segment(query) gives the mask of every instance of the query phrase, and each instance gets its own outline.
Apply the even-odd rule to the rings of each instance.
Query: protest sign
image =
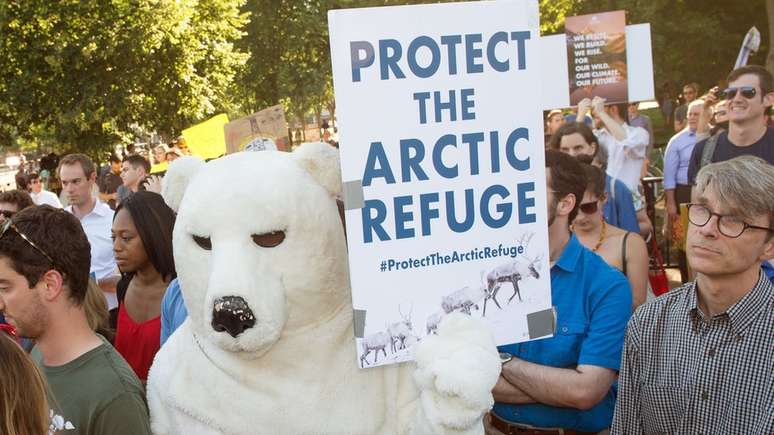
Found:
[[[566,18],[565,22],[570,94],[570,105],[576,105],[584,98],[602,97],[611,103],[628,101],[626,51],[625,11],[614,11]]]
[[[629,101],[636,102],[654,100],[655,96],[653,78],[653,64],[650,25],[646,23],[626,26],[625,30],[626,34],[627,91]],[[568,59],[566,53],[567,48],[566,35],[560,34],[541,37],[539,43],[539,49],[541,54],[542,74],[541,86],[542,90],[541,102],[543,110],[571,107],[568,85],[566,86],[568,75]]]
[[[330,40],[339,135],[357,355],[361,368],[410,360],[412,345],[435,332],[440,320],[451,312],[462,312],[488,323],[498,344],[515,343],[553,334],[553,314],[551,309],[543,135],[540,97],[539,20],[537,0],[522,0],[339,10],[329,12]]]
[[[272,149],[287,150],[288,138],[288,127],[285,117],[284,108],[280,105],[275,105],[243,118],[237,119],[225,125],[225,135],[226,147],[229,154],[247,149],[249,150]]]
[[[225,114],[219,114],[205,121],[183,130],[182,134],[192,155],[198,156],[207,159],[219,157],[226,153],[226,146],[224,136],[224,127],[228,122],[228,116]]]

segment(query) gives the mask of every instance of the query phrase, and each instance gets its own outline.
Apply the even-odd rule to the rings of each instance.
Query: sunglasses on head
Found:
[[[593,214],[597,212],[598,208],[598,204],[597,200],[592,202],[582,203],[579,207],[581,212],[585,214]]]
[[[727,100],[735,99],[737,92],[741,92],[741,95],[747,99],[751,99],[755,97],[757,93],[756,88],[752,86],[743,86],[739,87],[732,87],[726,88],[723,92]]]
[[[16,226],[11,219],[7,219],[0,228],[0,239],[10,230],[15,232],[26,242],[41,254],[47,258],[52,265],[55,265],[53,258],[48,254],[41,248],[36,244],[26,235],[19,230]]]

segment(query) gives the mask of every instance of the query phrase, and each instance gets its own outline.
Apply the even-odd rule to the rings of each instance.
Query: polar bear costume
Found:
[[[147,392],[154,434],[483,434],[481,418],[493,403],[491,391],[500,373],[499,357],[489,331],[480,323],[463,315],[450,315],[440,324],[437,336],[425,339],[417,346],[415,363],[365,369],[357,368],[344,232],[335,199],[341,188],[338,151],[324,143],[305,144],[293,153],[270,151],[233,154],[207,163],[183,157],[171,164],[163,188],[166,201],[179,211],[173,237],[176,266],[189,317],[158,352],[149,374]],[[215,325],[228,304],[239,326],[236,330]]]

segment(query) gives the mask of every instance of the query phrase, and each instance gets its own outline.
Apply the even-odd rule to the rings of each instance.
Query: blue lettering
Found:
[[[419,92],[413,94],[414,100],[419,102],[419,114],[420,124],[426,124],[427,120],[427,113],[426,102],[430,97],[430,92]]]
[[[447,46],[447,49],[449,72],[450,75],[457,75],[456,54],[456,45],[461,43],[461,35],[449,35],[447,36],[441,36],[441,44]]]
[[[352,82],[358,82],[361,80],[360,69],[366,67],[371,66],[374,62],[375,58],[373,45],[366,41],[352,41],[350,43],[352,78]],[[363,57],[360,56],[360,52],[364,53]]]
[[[508,71],[509,67],[509,62],[507,61],[502,62],[497,59],[496,54],[496,47],[498,43],[503,42],[508,43],[508,36],[507,32],[496,32],[489,40],[487,44],[487,56],[490,66],[496,71],[500,72],[504,72]]]
[[[516,145],[518,140],[523,139],[529,141],[529,129],[521,127],[514,130],[508,137],[506,143],[506,156],[509,163],[513,168],[519,171],[527,171],[530,167],[530,158],[520,159],[516,156]]]
[[[452,134],[448,134],[439,138],[433,149],[433,164],[437,173],[443,177],[449,179],[454,178],[458,176],[458,168],[456,164],[450,167],[445,166],[442,159],[443,150],[448,146],[457,146],[456,140],[456,136]]]
[[[421,36],[414,39],[409,46],[407,55],[409,67],[414,74],[420,78],[427,78],[432,76],[437,71],[440,64],[440,49],[434,40],[427,36]],[[431,60],[429,65],[424,68],[419,65],[416,60],[417,51],[423,46],[427,47],[431,53]]]
[[[462,120],[475,120],[475,114],[472,110],[474,107],[475,103],[472,98],[474,95],[474,88],[469,88],[460,90],[461,98]]]
[[[450,115],[450,121],[456,121],[456,95],[454,90],[449,90],[449,102],[441,102],[441,96],[440,91],[434,91],[434,104],[435,122],[440,123],[442,120],[442,110],[448,110]]]
[[[404,207],[412,204],[412,196],[409,195],[405,196],[399,196],[394,198],[396,239],[414,238],[414,230],[406,227],[405,223],[413,221],[413,212],[404,210]]]
[[[431,208],[431,204],[439,202],[439,193],[427,193],[425,194],[420,194],[419,200],[420,202],[420,209],[422,233],[423,236],[431,235],[431,227],[430,223],[431,219],[435,219],[439,218],[439,212],[438,208]]]
[[[371,243],[373,240],[373,234],[375,232],[380,241],[390,240],[389,236],[382,226],[387,213],[385,204],[381,201],[377,200],[366,200],[361,211],[363,226],[363,237],[364,243]],[[376,210],[376,215],[372,216],[371,210]]]
[[[519,223],[532,223],[536,222],[536,216],[534,212],[528,212],[528,208],[535,206],[535,200],[534,196],[530,197],[525,196],[529,191],[534,193],[535,187],[535,182],[528,182],[526,183],[519,183],[517,186],[517,195],[519,218]]]
[[[489,202],[494,195],[497,195],[504,199],[510,195],[509,191],[502,185],[492,185],[483,192],[480,205],[480,211],[483,222],[489,227],[494,229],[502,227],[507,224],[510,219],[512,212],[512,203],[500,203],[495,206],[496,210],[500,213],[500,217],[496,219],[492,217],[489,211]]]
[[[447,223],[450,229],[455,232],[460,233],[466,232],[473,226],[475,217],[474,208],[474,204],[473,189],[465,189],[465,217],[463,221],[459,223],[456,219],[455,206],[455,196],[453,191],[449,191],[445,192],[446,211]]]
[[[483,142],[484,138],[484,134],[479,132],[480,133],[471,133],[462,135],[462,142],[469,144],[470,164],[470,170],[471,175],[479,175],[479,167],[478,146],[480,142]]]
[[[428,177],[422,168],[420,164],[425,155],[425,149],[423,143],[417,139],[404,139],[400,141],[402,182],[411,182],[411,172],[413,171],[418,180],[428,180]],[[413,156],[411,156],[411,150],[414,150]]]
[[[474,47],[474,44],[482,42],[482,34],[469,34],[465,36],[466,61],[467,69],[467,73],[471,74],[474,73],[479,73],[483,72],[483,63],[476,64],[474,60],[482,58],[482,49]]]
[[[389,80],[389,71],[391,71],[396,78],[405,78],[404,74],[398,65],[398,61],[402,55],[402,49],[399,41],[392,39],[379,40],[380,71],[382,80]],[[388,49],[392,50],[392,54],[388,53]]]
[[[372,179],[380,177],[384,178],[387,184],[395,184],[395,179],[388,160],[381,142],[372,142],[370,147],[362,182],[363,187],[372,185],[371,184]],[[377,169],[377,162],[379,166]]]
[[[518,65],[518,70],[523,70],[526,68],[525,55],[525,41],[530,39],[530,31],[517,31],[515,32],[511,32],[511,39],[517,41]]]

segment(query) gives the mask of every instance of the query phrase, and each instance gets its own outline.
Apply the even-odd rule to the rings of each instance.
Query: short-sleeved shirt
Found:
[[[97,200],[92,211],[80,220],[81,224],[91,246],[91,259],[90,272],[99,280],[106,278],[112,275],[117,268],[113,250],[113,243],[111,237],[112,221],[114,212],[109,206]],[[105,293],[109,309],[113,309],[118,305],[115,293]],[[73,213],[72,206],[67,206],[66,211]]]
[[[622,180],[632,193],[637,192],[640,184],[640,177],[650,139],[647,131],[643,128],[630,126],[625,123],[621,125],[627,136],[622,140],[618,140],[605,129],[598,129],[593,131],[600,145],[605,147],[609,155],[607,172],[611,177]]]
[[[557,316],[557,331],[553,337],[499,347],[500,351],[510,353],[516,357],[537,364],[561,368],[573,369],[579,365],[591,365],[615,370],[619,369],[626,325],[631,313],[632,296],[630,284],[622,273],[607,265],[602,258],[581,245],[573,234],[560,257],[551,270],[551,293]],[[611,425],[616,398],[613,387],[602,400],[589,410],[554,407],[542,404],[515,405],[496,402],[493,410],[502,420],[545,428],[556,427],[581,431],[599,431]]]
[[[162,301],[161,314],[161,325],[160,344],[163,345],[169,337],[184,321],[188,315],[179,283],[176,277],[169,284]]]
[[[107,341],[101,337],[103,344],[89,351],[70,362],[61,366],[51,367],[43,365],[39,353],[32,353],[45,376],[53,396],[49,401],[53,415],[51,423],[54,429],[50,434],[77,435],[139,435],[150,434],[149,415],[143,388],[133,371]]]
[[[606,175],[606,180],[605,189],[608,197],[603,208],[603,215],[606,222],[612,225],[620,228],[626,231],[639,233],[639,226],[633,201],[632,194],[623,182]]]
[[[721,132],[718,137],[717,144],[711,159],[711,163],[729,160],[744,155],[753,155],[761,158],[771,164],[774,164],[774,128],[768,127],[763,136],[756,142],[748,146],[739,147],[734,144],[728,139],[728,132]],[[707,140],[704,140],[696,144],[693,151],[688,171],[688,176],[689,184],[695,184],[696,176],[700,168],[701,157]]]

